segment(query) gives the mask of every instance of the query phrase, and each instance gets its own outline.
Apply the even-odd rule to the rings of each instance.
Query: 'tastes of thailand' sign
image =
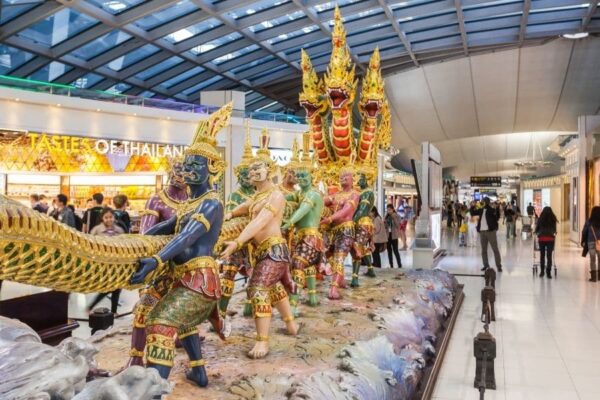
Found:
[[[502,183],[502,178],[499,176],[472,176],[470,179],[470,185],[473,187],[501,187]]]

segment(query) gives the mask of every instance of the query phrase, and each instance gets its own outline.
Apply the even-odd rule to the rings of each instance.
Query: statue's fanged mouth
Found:
[[[349,98],[348,94],[347,94],[346,90],[339,88],[332,88],[327,90],[328,94],[331,101],[332,108],[337,109],[341,108],[347,101]]]
[[[310,118],[317,112],[318,108],[317,106],[313,104],[308,101],[300,101],[300,104],[305,110],[308,118]]]
[[[380,103],[380,101],[374,100],[368,100],[364,106],[364,110],[365,110],[368,116],[373,118],[376,117],[379,112],[381,108]]]

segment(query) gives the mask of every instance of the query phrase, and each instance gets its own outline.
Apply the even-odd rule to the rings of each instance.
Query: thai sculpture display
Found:
[[[297,206],[292,215],[284,223],[283,230],[293,230],[294,244],[292,251],[292,276],[296,286],[296,291],[290,295],[290,302],[296,315],[296,307],[298,303],[299,293],[306,285],[308,290],[308,305],[315,307],[318,303],[316,287],[317,267],[322,261],[324,249],[323,237],[319,229],[323,203],[322,194],[314,187],[313,172],[313,160],[310,154],[310,133],[304,133],[303,138],[303,146],[302,159],[293,166],[296,172],[296,177],[300,190],[287,196],[288,201],[293,201]]]
[[[208,382],[197,326],[208,318],[218,334],[223,335],[224,323],[219,317],[217,302],[221,295],[221,287],[217,263],[213,255],[213,250],[219,238],[224,213],[222,204],[212,186],[223,172],[226,165],[216,147],[216,136],[220,129],[229,124],[232,107],[231,102],[199,124],[192,145],[185,151],[184,168],[184,177],[190,196],[186,203],[177,210],[176,216],[149,229],[147,235],[176,234],[160,251],[149,257],[142,258],[138,269],[131,279],[132,285],[144,282],[147,275],[160,266],[166,264],[174,282],[166,295],[162,297],[149,314],[146,323],[147,327],[146,352],[147,367],[156,369],[163,378],[168,378],[173,364],[175,349],[174,340],[176,333],[188,355],[191,371],[185,376],[199,386],[206,386]]]
[[[144,234],[156,224],[166,221],[175,216],[177,211],[186,201],[188,197],[187,188],[184,178],[183,163],[179,160],[172,160],[167,186],[148,200],[143,211],[141,210],[140,233]],[[158,302],[167,292],[173,282],[169,274],[166,274],[156,279],[151,284],[140,292],[140,297],[133,311],[134,316],[131,342],[130,357],[126,365],[128,367],[134,365],[143,366],[143,360],[146,341],[146,317]]]
[[[358,269],[362,258],[370,265],[370,250],[373,229],[369,214],[374,202],[372,187],[377,173],[377,149],[390,147],[391,131],[389,107],[384,92],[384,84],[380,69],[380,55],[378,49],[374,51],[362,82],[362,89],[358,108],[361,118],[360,130],[357,138],[353,132],[353,106],[357,84],[354,67],[346,41],[346,34],[339,9],[336,6],[332,33],[332,52],[326,74],[321,80],[314,70],[307,54],[302,51],[303,90],[299,97],[300,105],[305,109],[319,169],[319,178],[326,186],[328,195],[325,199],[326,211],[322,220],[322,232],[326,239],[333,275],[329,299],[340,299],[339,287],[345,287],[343,261],[351,250],[354,260],[351,286],[358,286]],[[361,193],[356,192],[353,185],[357,180]],[[372,268],[366,274],[374,277]]]
[[[219,307],[222,317],[225,318],[229,302],[234,290],[235,278],[238,272],[247,277],[251,276],[252,268],[250,263],[248,246],[244,246],[230,257],[222,266],[221,284],[222,296],[219,302]],[[225,208],[225,212],[231,212],[238,206],[251,199],[254,194],[255,190],[249,178],[249,167],[253,157],[252,148],[250,137],[249,126],[247,126],[246,138],[241,162],[234,169],[239,185],[237,189],[229,195]],[[238,226],[239,232],[246,226],[249,221],[247,217],[237,217],[226,222],[231,227]],[[251,308],[249,303],[246,303],[244,310],[244,316],[251,316]]]
[[[255,345],[247,354],[252,358],[263,358],[269,353],[269,331],[273,305],[277,308],[282,317],[289,334],[294,335],[299,331],[292,314],[287,292],[295,293],[295,285],[291,278],[289,252],[287,242],[282,235],[281,227],[285,205],[285,196],[271,180],[276,168],[268,149],[269,137],[266,128],[261,134],[261,146],[250,165],[250,179],[257,191],[252,198],[225,215],[226,220],[245,215],[250,215],[250,222],[235,241],[226,242],[226,246],[221,256],[225,259],[230,257],[248,242],[252,240],[253,247],[251,256],[254,261],[254,268],[248,285],[247,296],[251,303],[257,332]]]

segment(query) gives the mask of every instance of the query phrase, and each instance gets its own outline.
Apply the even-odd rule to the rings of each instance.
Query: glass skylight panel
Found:
[[[177,56],[173,56],[135,75],[134,77],[142,80],[146,80],[166,70],[175,66],[183,61],[183,59]]]
[[[17,68],[33,58],[33,55],[27,52],[10,47],[0,43],[0,74],[5,74],[14,69]]]
[[[102,8],[103,10],[115,15],[123,12],[139,4],[144,2],[144,0],[86,0],[98,7]]]
[[[111,93],[116,94],[120,94],[125,91],[131,88],[131,85],[124,83],[120,82],[122,83],[118,83],[105,91]]]
[[[243,8],[237,9],[233,11],[226,13],[235,19],[243,17],[247,15],[251,15],[282,4],[288,3],[291,0],[263,0],[253,3]]]
[[[0,25],[5,23],[23,14],[29,10],[39,5],[45,1],[43,0],[31,0],[27,1],[19,0],[0,0]]]
[[[214,40],[193,48],[190,51],[192,54],[197,55],[207,52],[225,44],[229,43],[242,37],[241,33],[235,32],[230,34]]]
[[[263,64],[272,60],[275,58],[273,55],[269,55],[269,56],[247,63],[233,69],[232,70],[233,73],[238,73],[254,67],[260,64]]]
[[[52,82],[52,81],[73,69],[72,67],[61,63],[56,61],[54,61],[41,68],[36,71],[28,77],[29,79],[46,82]]]
[[[211,18],[183,29],[181,29],[166,36],[163,38],[172,43],[178,43],[189,38],[208,31],[217,27],[221,25],[220,21],[215,18]]]
[[[150,98],[156,95],[157,94],[151,91],[147,90],[148,91],[145,91],[140,94],[139,93],[139,97],[148,98]]]
[[[97,23],[97,20],[80,13],[78,11],[68,8],[64,8],[56,13],[18,33],[18,37],[23,37],[44,45],[48,47],[53,46],[71,37]]]
[[[252,45],[233,52],[217,58],[212,61],[217,65],[224,62],[230,60],[258,49],[260,47],[257,45]]]
[[[301,11],[296,11],[285,15],[271,20],[267,20],[255,25],[251,26],[249,29],[253,32],[259,32],[273,27],[279,25],[295,20],[304,16],[305,14]]]
[[[213,77],[189,88],[183,91],[183,92],[186,96],[197,92],[221,80],[222,78],[221,76],[217,75]]]
[[[533,3],[532,6],[531,13],[543,12],[558,11],[569,10],[583,8],[587,8],[589,7],[589,3],[578,4],[574,5],[558,6],[554,7],[538,8],[533,8],[535,7],[535,3]]]
[[[129,34],[118,30],[114,30],[109,33],[99,37],[70,53],[72,55],[86,61],[114,47],[131,38]]]
[[[93,86],[105,78],[101,76],[93,73],[89,73],[70,83],[74,86],[81,89],[87,89]]]
[[[119,71],[131,65],[136,62],[141,60],[159,51],[159,50],[155,45],[147,44],[133,51],[110,62],[107,66],[111,69],[115,71]]]
[[[316,11],[321,12],[332,9],[334,8],[336,4],[341,8],[345,5],[352,4],[363,0],[338,0],[334,2],[327,2],[316,5],[313,7]],[[343,9],[342,12],[343,14]]]
[[[133,23],[144,30],[150,30],[158,26],[176,19],[181,16],[185,15],[198,9],[190,0],[182,0],[163,9],[157,12],[155,12]]]
[[[159,85],[167,89],[183,81],[203,72],[204,68],[198,66],[193,68],[166,81]]]
[[[312,25],[298,30],[286,33],[281,34],[278,36],[274,38],[267,40],[268,44],[273,44],[277,43],[302,35],[310,33],[319,29],[317,25]]]

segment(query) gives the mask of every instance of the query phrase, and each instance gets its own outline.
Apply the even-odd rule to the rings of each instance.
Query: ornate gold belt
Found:
[[[262,254],[268,250],[272,247],[276,245],[283,244],[287,244],[287,240],[282,237],[269,237],[256,246],[256,250],[255,248],[254,253],[256,255]]]
[[[362,217],[358,220],[357,225],[361,225],[366,226],[364,225],[373,226],[373,221],[371,217],[367,216],[363,217]]]
[[[347,228],[354,228],[354,222],[352,221],[349,221],[342,223],[332,228],[332,232],[334,233],[338,232]]]
[[[320,238],[322,237],[322,235],[318,228],[300,228],[296,233],[297,240],[301,240],[303,238],[307,236],[316,236]]]
[[[177,278],[181,277],[186,273],[194,270],[211,268],[215,274],[218,274],[218,267],[216,262],[214,258],[205,256],[194,258],[181,265],[174,266],[174,273]]]

